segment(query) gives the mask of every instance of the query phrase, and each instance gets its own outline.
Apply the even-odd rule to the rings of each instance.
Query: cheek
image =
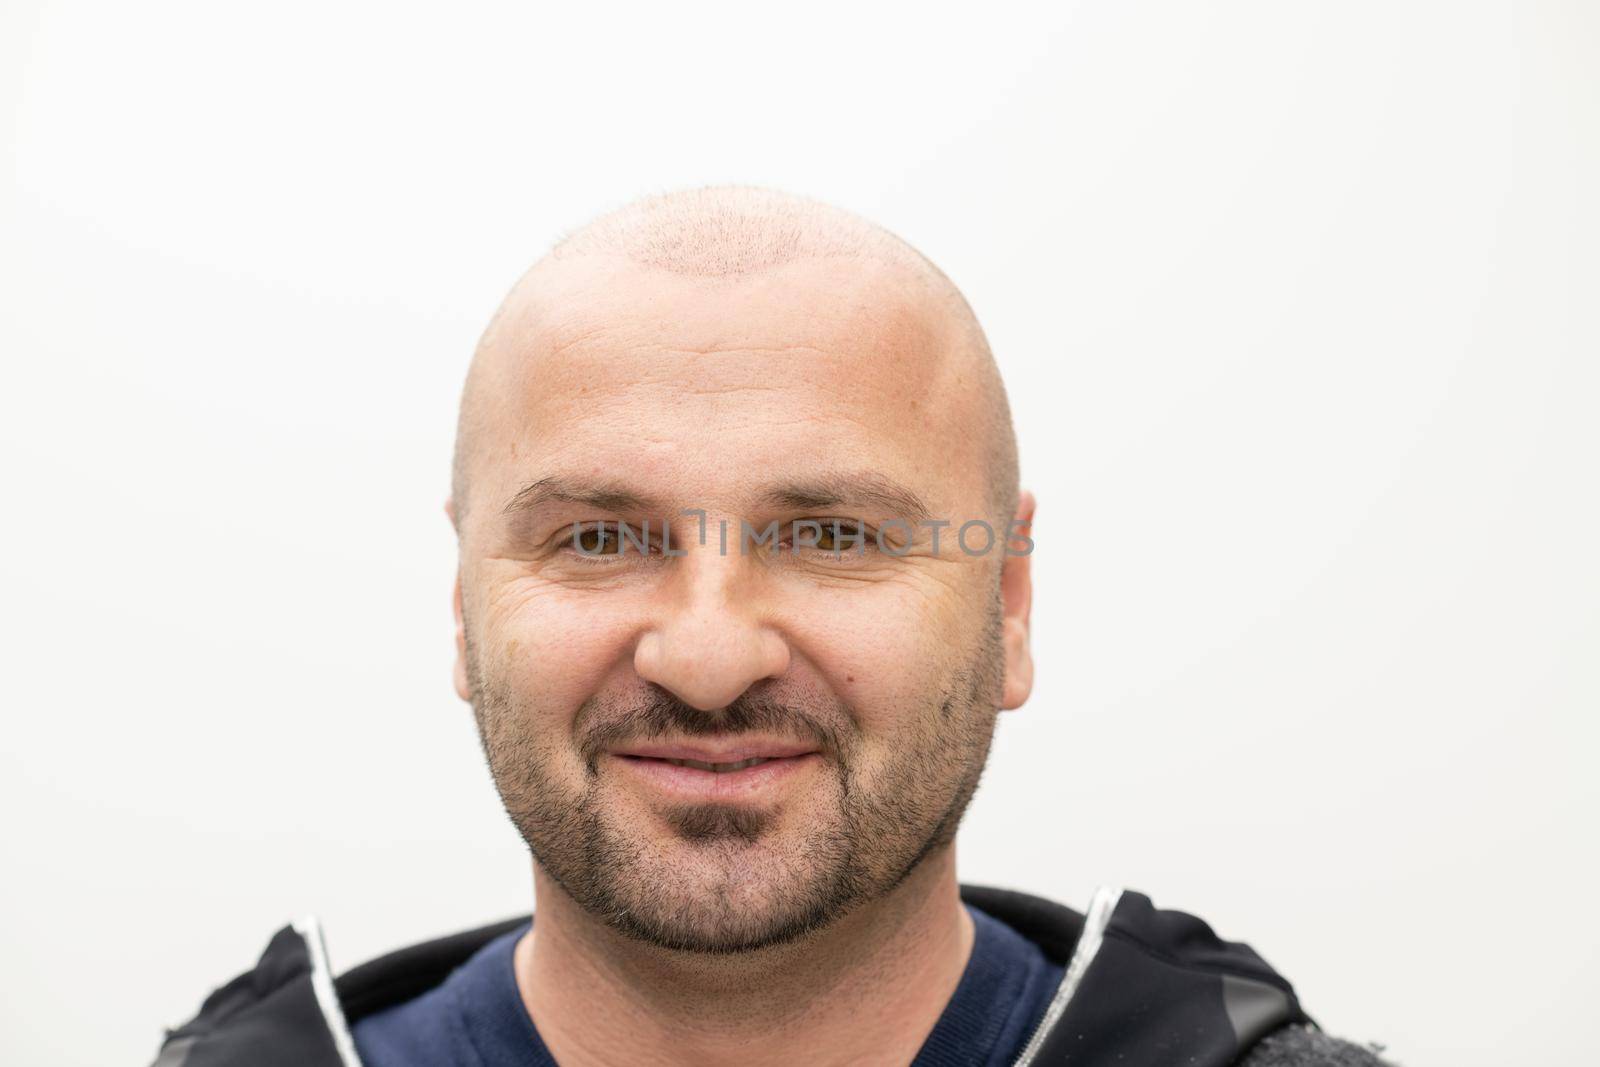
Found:
[[[951,614],[944,610],[937,591],[896,581],[843,590],[817,589],[795,599],[786,612],[792,645],[823,680],[825,685],[855,711],[864,744],[880,744],[921,728],[934,712],[951,668],[961,658],[956,651],[964,636],[954,632]]]
[[[522,579],[499,586],[486,601],[486,608],[476,634],[482,666],[520,705],[569,719],[584,700],[603,688],[609,675],[631,664],[632,627],[627,623],[630,613],[614,593],[601,596]]]

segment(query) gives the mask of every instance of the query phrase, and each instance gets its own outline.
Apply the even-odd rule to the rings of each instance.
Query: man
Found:
[[[1003,385],[976,318],[945,276],[897,238],[852,215],[808,200],[752,189],[710,189],[649,199],[598,220],[562,242],[518,283],[484,334],[463,390],[450,511],[459,539],[455,689],[472,705],[498,792],[533,855],[537,916],[410,948],[331,980],[314,927],[281,930],[256,969],[215,993],[192,1023],[169,1036],[158,1064],[424,1065],[993,1064],[1377,1064],[1369,1053],[1316,1032],[1287,982],[1245,946],[1219,941],[1203,923],[1132,893],[1101,892],[1084,915],[1042,899],[957,884],[952,840],[985,763],[998,712],[1028,699],[1032,496],[1018,490],[1016,449]]]

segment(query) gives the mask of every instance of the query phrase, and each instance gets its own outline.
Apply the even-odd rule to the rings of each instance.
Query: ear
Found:
[[[465,637],[462,604],[460,566],[455,577],[452,597],[455,626],[456,657],[453,672],[454,688],[462,700],[471,702],[471,690],[467,675]],[[456,525],[456,515],[452,499],[447,499],[444,506],[453,527]]]
[[[1031,580],[1031,556],[1034,546],[1030,532],[1035,510],[1035,499],[1029,491],[1020,493],[1014,520],[1004,539],[1005,556],[1001,576],[1001,589],[1003,605],[1003,640],[1005,663],[1005,676],[1001,707],[1005,711],[1018,708],[1030,697],[1033,681],[1033,662],[1029,646],[1029,625],[1032,593]]]

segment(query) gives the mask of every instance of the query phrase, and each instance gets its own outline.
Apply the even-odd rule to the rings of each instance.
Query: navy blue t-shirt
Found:
[[[524,926],[488,943],[435,988],[411,1000],[356,1022],[352,1032],[364,1067],[416,1067],[454,1064],[466,1067],[558,1067],[540,1037],[520,998],[513,969],[513,947],[528,927]],[[1005,1067],[1014,1061],[1038,1023],[1064,971],[1046,959],[1038,947],[995,918],[967,904],[977,930],[973,950],[953,996],[915,1058],[911,1067]]]

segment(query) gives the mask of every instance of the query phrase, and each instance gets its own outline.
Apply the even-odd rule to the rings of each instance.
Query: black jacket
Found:
[[[1322,1035],[1300,1006],[1291,986],[1247,945],[1219,940],[1202,920],[1180,912],[1158,910],[1139,892],[1100,890],[1086,915],[1039,897],[1001,889],[963,885],[962,899],[1011,926],[1066,970],[1064,977],[1016,1067],[1095,1067],[1102,1064],[1120,1067],[1383,1067],[1369,1051]],[[404,1002],[435,986],[488,941],[528,921],[525,916],[393,952],[333,979],[314,920],[284,928],[275,935],[256,966],[211,994],[192,1021],[168,1033],[153,1067],[360,1067],[348,1027],[366,1015]]]

